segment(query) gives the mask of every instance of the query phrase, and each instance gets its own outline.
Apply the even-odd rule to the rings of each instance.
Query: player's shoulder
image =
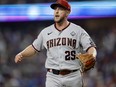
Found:
[[[54,29],[54,24],[50,25],[49,26],[44,28],[41,32],[45,34],[46,33],[52,31],[53,27]]]
[[[50,31],[54,28],[54,24],[53,24],[51,25],[50,25],[42,30],[44,32]]]
[[[83,30],[83,28],[81,26],[71,22],[71,24],[70,24],[73,30],[74,29],[79,30]]]

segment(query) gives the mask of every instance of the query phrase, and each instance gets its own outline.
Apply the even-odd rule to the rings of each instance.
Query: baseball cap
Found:
[[[69,3],[67,2],[69,1],[63,0],[57,0],[55,3],[51,4],[51,8],[53,9],[57,6],[60,6],[70,11],[71,11],[71,7]]]

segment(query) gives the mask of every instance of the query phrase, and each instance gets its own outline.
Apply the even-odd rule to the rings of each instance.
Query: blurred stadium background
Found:
[[[17,53],[22,50],[27,46],[32,43],[42,29],[54,23],[53,20],[53,11],[49,8],[50,3],[54,2],[56,0],[0,0],[0,87],[45,87],[44,83],[45,85],[46,70],[44,66],[45,61],[46,57],[46,51],[44,50],[40,53],[27,60],[26,59],[20,63],[16,64],[14,62],[14,58]],[[95,42],[97,46],[98,55],[97,57],[97,61],[96,65],[94,69],[84,74],[84,77],[85,87],[116,87],[116,4],[115,0],[77,0],[68,0],[70,3],[72,7],[72,11],[69,18],[70,21],[75,23],[83,27],[90,35]]]

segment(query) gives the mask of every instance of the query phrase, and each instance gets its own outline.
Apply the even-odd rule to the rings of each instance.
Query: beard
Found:
[[[65,17],[58,17],[60,18],[54,17],[54,21],[57,23],[62,23],[65,19]]]

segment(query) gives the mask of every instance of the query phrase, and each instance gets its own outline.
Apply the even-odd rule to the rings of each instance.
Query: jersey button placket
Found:
[[[59,51],[59,67],[62,68],[62,47],[61,46],[57,47],[60,49],[58,49]]]

